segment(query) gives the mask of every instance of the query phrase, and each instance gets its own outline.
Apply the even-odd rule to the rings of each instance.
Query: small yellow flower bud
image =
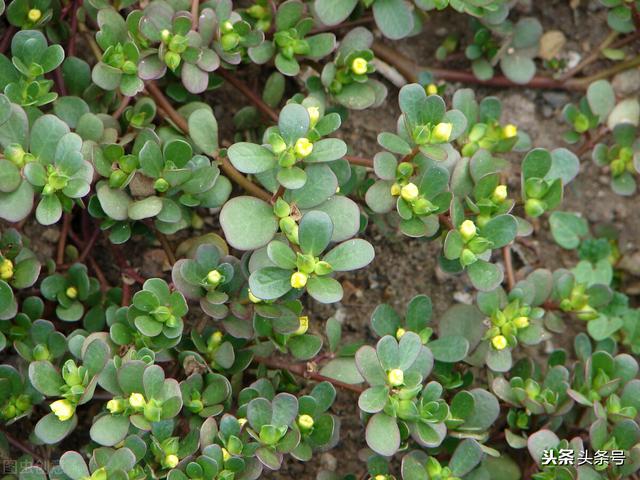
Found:
[[[521,316],[516,318],[513,320],[514,325],[519,329],[523,329],[529,326],[529,318],[525,316]]]
[[[398,183],[394,183],[391,187],[390,191],[392,196],[399,196],[401,192],[401,187]]]
[[[38,21],[42,17],[42,13],[39,9],[35,8],[29,10],[27,16],[29,20],[30,21],[34,23]]]
[[[491,341],[491,342],[493,346],[496,350],[502,350],[506,348],[507,346],[507,339],[502,335],[498,335],[494,337],[493,337]]]
[[[143,395],[139,393],[132,393],[129,398],[129,404],[135,409],[143,408],[144,407],[146,403],[145,399]]]
[[[292,287],[298,289],[303,288],[306,284],[308,279],[307,275],[301,272],[296,272],[291,275],[290,283]]]
[[[173,454],[170,454],[165,457],[164,463],[167,467],[168,468],[174,468],[178,465],[179,461],[179,457]]]
[[[76,299],[78,295],[78,291],[75,287],[71,286],[66,289],[65,294],[71,299]]]
[[[306,138],[302,137],[297,140],[294,148],[295,152],[299,157],[303,158],[307,157],[312,153],[313,149],[313,143]]]
[[[307,108],[307,111],[309,115],[310,121],[310,126],[313,128],[316,124],[319,119],[320,115],[320,111],[318,107],[313,106]]]
[[[168,29],[164,29],[161,33],[161,38],[164,43],[168,43],[170,41],[171,37],[171,33]]]
[[[302,335],[307,332],[309,323],[309,319],[308,316],[300,316],[299,319],[299,327],[294,333],[294,335]]]
[[[443,143],[449,141],[453,128],[452,124],[447,122],[443,122],[436,125],[432,133],[432,139],[437,142]]]
[[[249,289],[248,291],[248,296],[249,300],[253,303],[260,303],[262,300],[254,295]]]
[[[374,477],[374,480],[387,480],[387,476],[382,474],[379,474]]]
[[[363,75],[367,73],[368,67],[368,61],[361,57],[357,57],[352,61],[351,65],[351,69],[355,74],[359,75]]]
[[[241,427],[242,427],[247,423],[247,419],[245,418],[238,418],[237,420]]]
[[[170,185],[164,178],[158,178],[154,183],[154,189],[161,193],[165,192],[169,189]]]
[[[61,399],[54,402],[50,404],[50,408],[53,413],[57,416],[60,421],[66,421],[70,419],[74,415],[75,411],[75,407],[72,403],[65,399]]]
[[[388,372],[387,378],[388,376],[388,381],[390,385],[396,387],[402,385],[404,382],[404,375],[403,370],[399,369],[393,369]]]
[[[512,138],[516,136],[518,132],[518,130],[516,126],[512,124],[508,124],[502,128],[502,134],[503,138],[507,139]]]
[[[10,259],[4,259],[0,264],[0,279],[4,280],[8,280],[12,278],[14,273],[14,266]]]
[[[436,95],[438,92],[438,86],[432,83],[425,87],[426,93],[429,95]]]
[[[105,467],[101,467],[93,472],[90,477],[83,477],[89,480],[107,480],[108,478],[108,473]]]
[[[216,331],[210,336],[209,341],[209,345],[212,349],[219,345],[222,342],[223,336],[222,332],[218,331]]]
[[[406,201],[410,202],[416,199],[419,195],[419,191],[416,185],[412,183],[408,183],[408,184],[402,187],[400,193],[401,197]]]
[[[229,460],[231,457],[231,455],[226,448],[222,448],[223,461],[225,462]]]
[[[202,229],[204,225],[204,221],[196,212],[192,212],[191,217],[191,225],[194,229],[198,230]]]
[[[230,21],[228,20],[222,23],[221,29],[224,33],[228,33],[232,31],[233,29],[233,23]]]
[[[124,406],[122,400],[120,399],[112,399],[108,401],[106,407],[108,411],[112,414],[116,414],[121,412],[124,410]]]
[[[464,240],[467,241],[471,240],[475,236],[477,232],[476,226],[472,220],[466,220],[460,225],[459,230]]]
[[[208,273],[207,278],[207,283],[212,286],[217,286],[220,282],[222,280],[222,276],[218,270],[213,270]]]
[[[507,198],[507,194],[508,194],[506,185],[498,185],[494,190],[492,194],[491,199],[496,203],[501,203]]]
[[[305,414],[299,416],[297,421],[298,425],[302,431],[309,431],[314,426],[314,422],[313,418],[309,415]]]
[[[406,330],[405,329],[400,327],[401,328],[398,328],[395,335],[397,340],[399,340],[406,332]]]

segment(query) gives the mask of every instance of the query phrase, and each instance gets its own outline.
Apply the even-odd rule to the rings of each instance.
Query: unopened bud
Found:
[[[432,140],[436,142],[443,143],[448,142],[451,136],[453,129],[453,124],[446,122],[442,122],[437,124],[432,133]]]
[[[509,139],[514,137],[517,136],[518,132],[517,127],[512,124],[508,124],[502,128],[502,137],[506,139]]]
[[[29,10],[27,16],[29,20],[33,23],[37,22],[42,17],[42,13],[39,9],[35,8]]]
[[[363,75],[367,73],[368,67],[368,61],[361,57],[357,57],[352,61],[351,66],[351,70],[357,75]]]
[[[294,272],[291,277],[290,282],[290,283],[293,288],[298,289],[304,288],[307,283],[308,277],[307,275],[301,272]]]
[[[507,339],[502,335],[498,335],[494,337],[493,337],[491,341],[493,347],[497,350],[504,350],[507,346]]]
[[[419,190],[417,186],[413,183],[409,183],[401,188],[400,194],[402,198],[408,202],[410,202],[418,198],[419,194]]]
[[[306,138],[302,137],[304,138],[300,138],[296,141],[294,149],[296,154],[301,158],[306,158],[312,153],[313,149],[313,143]]]
[[[388,381],[391,386],[396,387],[402,385],[404,382],[404,375],[403,370],[399,369],[393,369],[388,372],[387,377]]]
[[[459,228],[459,231],[463,239],[467,242],[476,236],[477,230],[475,224],[472,220],[466,219],[468,220],[463,221]]]

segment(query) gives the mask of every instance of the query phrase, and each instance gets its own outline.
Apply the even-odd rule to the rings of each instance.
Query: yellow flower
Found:
[[[260,303],[262,300],[254,295],[249,289],[248,291],[248,296],[249,300],[253,303]]]
[[[307,157],[312,153],[313,149],[313,143],[306,138],[302,137],[297,140],[294,148],[295,152],[299,157],[303,158]]]
[[[179,457],[173,454],[171,454],[166,456],[164,460],[164,464],[169,468],[174,468],[178,465],[179,461]]]
[[[389,384],[394,387],[402,385],[404,382],[404,377],[403,370],[399,369],[393,369],[389,371],[387,376]]]
[[[226,448],[222,448],[223,461],[227,461],[232,457]]]
[[[515,318],[513,322],[515,326],[519,329],[521,329],[525,328],[529,326],[529,321],[528,317],[524,316],[520,316],[520,317]]]
[[[65,292],[68,298],[73,299],[77,298],[78,292],[78,291],[75,287],[71,286],[72,287],[68,287]]]
[[[298,425],[302,431],[308,431],[314,426],[314,422],[313,418],[309,415],[305,414],[299,416],[297,421]]]
[[[75,411],[75,407],[72,403],[65,399],[61,399],[54,402],[50,404],[50,408],[52,412],[56,415],[59,420],[64,422],[70,419],[74,415]]]
[[[299,319],[299,328],[292,334],[297,335],[303,335],[308,330],[309,320],[308,316],[300,316]]]
[[[208,351],[215,351],[220,344],[221,344],[223,336],[222,332],[219,331],[215,331],[209,338],[207,346]]]
[[[400,195],[401,191],[401,187],[398,183],[394,183],[391,187],[390,191],[392,196],[396,196]]]
[[[14,273],[14,266],[11,260],[7,259],[3,259],[0,263],[0,279],[4,280],[8,280],[12,278]]]
[[[131,406],[135,409],[143,408],[144,407],[146,403],[145,399],[143,395],[139,393],[132,393],[129,398],[129,402]]]
[[[290,283],[292,287],[298,289],[303,288],[306,284],[308,279],[307,275],[301,272],[296,272],[291,275]]]
[[[476,235],[477,231],[475,224],[472,220],[466,220],[460,225],[459,230],[462,236],[465,241],[469,241],[471,239]]]
[[[435,84],[431,83],[425,87],[426,93],[429,95],[436,95],[438,92],[438,88]]]
[[[122,400],[120,399],[112,399],[108,401],[106,407],[108,411],[112,414],[116,414],[122,412],[124,409],[124,405]]]
[[[496,350],[504,350],[507,346],[507,339],[502,335],[498,335],[494,337],[493,337],[491,341],[491,342],[493,346]]]
[[[309,115],[310,121],[310,126],[313,128],[316,124],[319,119],[320,115],[320,112],[318,107],[312,106],[307,108],[307,111]]]
[[[408,183],[408,184],[402,187],[400,194],[403,199],[410,202],[416,199],[419,195],[419,191],[416,185],[412,183]]]
[[[496,203],[501,203],[507,198],[507,194],[508,194],[506,185],[498,185],[494,190],[492,194],[491,199]]]
[[[351,65],[351,69],[355,74],[359,75],[363,75],[367,73],[368,67],[368,61],[361,57],[357,57],[352,61]]]
[[[502,128],[502,134],[503,138],[507,139],[512,138],[516,136],[518,132],[518,130],[516,126],[512,124],[508,124]]]
[[[382,474],[379,474],[375,476],[373,480],[387,480],[387,476]]]
[[[449,141],[453,128],[452,124],[447,122],[443,122],[436,125],[432,133],[432,140],[443,143]]]
[[[171,37],[172,36],[170,31],[168,29],[164,29],[161,33],[161,38],[164,43],[168,43],[170,41]]]
[[[213,270],[208,273],[207,278],[207,283],[212,286],[217,286],[220,282],[222,280],[222,276],[218,270]]]
[[[400,327],[401,328],[398,328],[395,335],[398,340],[406,333],[406,331],[405,329]]]
[[[90,477],[87,478],[90,480],[106,480],[108,479],[108,475],[107,471],[104,466],[98,469],[99,470],[94,471]]]
[[[38,9],[34,8],[28,11],[28,15],[27,15],[29,20],[34,23],[38,21],[42,16],[42,12]]]

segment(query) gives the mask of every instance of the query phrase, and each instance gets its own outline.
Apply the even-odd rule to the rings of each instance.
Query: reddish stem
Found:
[[[259,111],[272,121],[277,122],[278,120],[278,116],[277,112],[264,102],[260,96],[256,93],[245,83],[236,76],[231,73],[223,69],[221,69],[216,72],[226,81],[238,90],[254,104]]]
[[[326,381],[342,389],[354,392],[359,394],[363,392],[364,388],[357,385],[350,384],[324,376],[316,372],[314,368],[309,363],[305,364],[296,364],[274,358],[254,357],[255,362],[265,365],[267,368],[274,369],[286,370],[298,376],[319,382]]]
[[[44,458],[38,454],[32,449],[21,441],[15,438],[11,435],[5,430],[2,430],[2,433],[10,444],[24,453],[30,456],[35,460],[44,466]]]
[[[5,32],[5,33],[0,44],[0,53],[5,53],[9,47],[12,39],[17,30],[15,26],[11,25],[10,25]]]
[[[515,277],[513,266],[511,249],[511,245],[507,245],[502,248],[503,257],[505,266],[506,274],[508,289],[510,292],[514,287],[516,282]]]
[[[70,227],[72,219],[71,213],[65,213],[63,216],[63,223],[58,243],[57,250],[56,262],[58,265],[62,265],[64,261],[64,257],[66,242],[69,235]]]
[[[132,97],[127,96],[123,96],[119,105],[116,110],[112,113],[112,118],[117,119],[115,120],[119,119],[122,114],[128,106],[132,99]]]
[[[228,159],[223,156],[218,159],[220,167],[229,178],[253,195],[266,201],[270,201],[272,195],[261,188],[252,182],[234,168],[231,164]],[[148,92],[160,107],[179,129],[188,134],[189,129],[187,120],[178,112],[176,111],[157,85],[152,82],[147,82],[146,87]]]
[[[62,74],[61,68],[56,68],[53,73],[54,77],[54,81],[56,86],[56,88],[60,96],[66,96],[67,94],[65,83]]]
[[[284,186],[280,185],[278,189],[273,195],[270,200],[271,205],[272,204],[275,204],[277,200],[283,196],[286,190]]]
[[[82,0],[75,0],[72,4],[73,6],[71,10],[71,31],[69,37],[66,56],[67,58],[70,57],[75,56],[76,44],[78,25],[77,13],[79,8],[82,6]]]
[[[376,56],[394,67],[410,82],[417,82],[418,78],[418,72],[427,70],[432,73],[435,77],[448,81],[483,85],[495,87],[517,87],[551,89],[580,90],[584,90],[586,86],[581,81],[575,80],[560,81],[552,78],[539,76],[535,77],[527,84],[517,84],[503,76],[495,76],[489,80],[484,81],[476,78],[473,72],[452,70],[440,68],[425,68],[418,65],[412,60],[388,46],[375,42],[373,48]]]
[[[99,228],[96,227],[92,235],[89,239],[77,260],[77,261],[81,263],[86,259],[94,245],[97,239],[101,232]]]
[[[191,10],[192,30],[197,31],[198,27],[199,5],[199,0],[192,0],[191,5]]]
[[[357,156],[344,155],[346,156],[344,157],[350,164],[355,165],[362,166],[368,168],[373,168],[373,162],[371,159]]]

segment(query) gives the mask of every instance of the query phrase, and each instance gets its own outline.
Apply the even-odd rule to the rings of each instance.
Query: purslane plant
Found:
[[[355,432],[347,410],[361,422],[363,471],[321,470],[320,480],[351,479],[357,474],[373,480],[535,480],[619,480],[640,472],[639,313],[634,302],[627,248],[614,232],[562,207],[587,154],[609,175],[614,193],[632,197],[639,169],[637,97],[619,97],[609,76],[637,65],[637,57],[590,77],[572,77],[600,57],[599,53],[566,70],[560,58],[537,66],[535,58],[542,53],[543,25],[504,0],[302,0],[238,2],[223,0],[85,1],[25,0],[0,1],[4,30],[0,51],[0,219],[0,262],[0,445],[17,466],[16,478],[254,480],[297,462],[312,462]],[[443,282],[458,274],[464,288],[451,303],[419,292],[403,308],[392,298],[370,308],[370,324],[356,333],[344,313],[360,295],[359,287],[383,275],[375,247],[380,238],[411,238],[413,248],[428,248]],[[469,38],[447,36],[436,55],[444,63],[459,49],[471,62],[471,71],[399,72],[410,80],[397,90],[398,120],[383,127],[377,116],[398,79],[392,67],[375,56],[382,51],[378,31],[389,40],[430,34],[424,19],[446,9],[461,21],[472,21]],[[502,85],[516,84],[585,90],[562,110],[569,129],[563,139],[579,148],[539,148],[497,97],[446,84],[446,79]],[[608,59],[615,35],[635,30],[637,1],[602,0],[613,33],[598,51]],[[547,231],[560,248],[577,255],[561,264],[542,255],[535,265],[523,253]],[[379,150],[371,159],[359,155],[366,141],[348,135],[354,115],[365,119]],[[610,460],[581,465],[550,461],[571,454],[575,460],[590,452]],[[396,288],[432,293],[429,285],[389,275]],[[615,49],[632,47],[633,36],[620,38]],[[231,93],[231,86],[252,104],[244,107]],[[55,252],[42,245],[57,241]]]

